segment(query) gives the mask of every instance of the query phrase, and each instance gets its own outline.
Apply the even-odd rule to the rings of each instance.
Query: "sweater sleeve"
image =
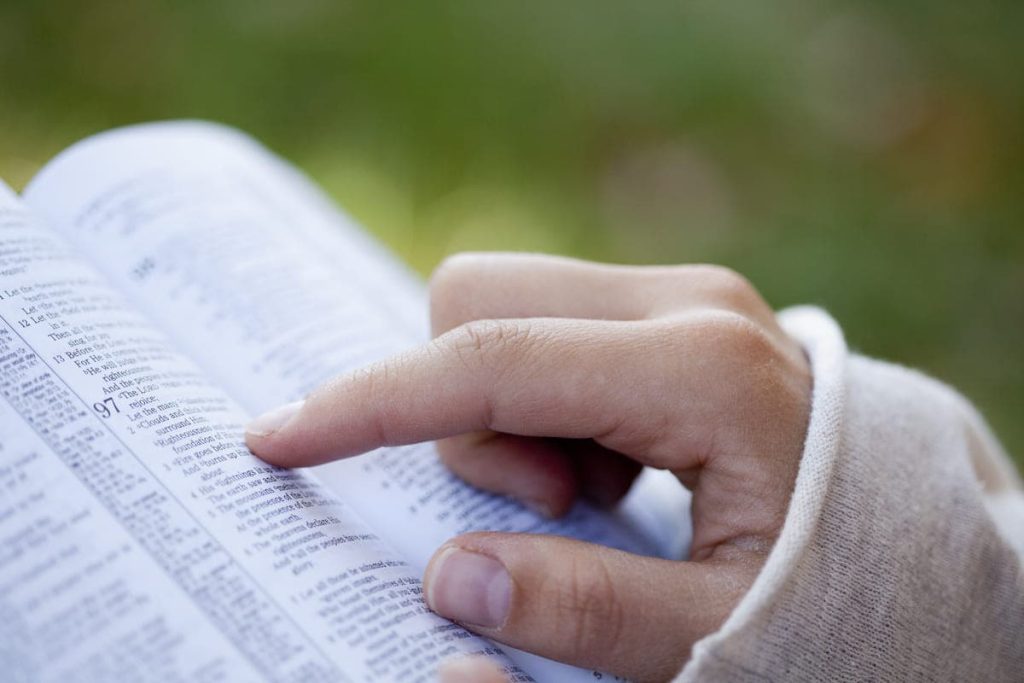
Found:
[[[1015,469],[977,412],[955,391],[914,371],[849,354],[837,325],[821,310],[800,307],[779,314],[784,328],[802,343],[810,359],[814,378],[811,418],[799,472],[783,530],[755,583],[720,629],[697,643],[678,680],[1020,680],[1024,667],[1024,498]]]

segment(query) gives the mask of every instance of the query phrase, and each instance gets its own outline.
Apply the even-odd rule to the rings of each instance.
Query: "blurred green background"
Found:
[[[813,0],[608,3],[591,0],[390,3],[324,0],[191,2],[32,2],[0,1],[0,176],[20,188],[49,157],[78,138],[109,127],[150,119],[202,116],[246,129],[307,171],[349,210],[424,274],[449,252],[466,249],[529,249],[626,262],[717,261],[741,270],[779,307],[804,301],[825,306],[842,322],[853,348],[916,366],[955,384],[980,404],[1020,463],[1024,458],[1024,4],[1018,0],[863,2]]]

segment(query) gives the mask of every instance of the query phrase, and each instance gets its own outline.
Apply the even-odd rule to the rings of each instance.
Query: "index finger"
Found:
[[[277,409],[251,423],[245,436],[251,451],[270,462],[287,467],[315,465],[386,446],[432,440],[485,429],[527,436],[585,438],[611,434],[633,415],[646,420],[659,409],[649,392],[638,390],[643,376],[632,357],[621,353],[624,345],[644,344],[636,323],[548,319],[478,321],[464,325],[415,350],[332,381],[311,394],[306,401]]]

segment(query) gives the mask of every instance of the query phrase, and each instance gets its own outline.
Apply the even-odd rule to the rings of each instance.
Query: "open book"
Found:
[[[238,132],[209,123],[181,122],[139,126],[97,135],[66,150],[37,176],[20,198],[0,183],[0,677],[7,681],[431,681],[441,659],[475,652],[496,658],[513,680],[584,681],[602,676],[490,643],[431,613],[421,599],[420,576],[433,550],[459,532],[483,529],[563,534],[643,553],[678,557],[688,539],[687,501],[663,488],[650,472],[614,515],[579,505],[563,521],[544,520],[510,500],[481,492],[452,477],[438,462],[432,445],[385,449],[366,456],[302,471],[280,470],[252,457],[242,442],[242,427],[253,414],[300,397],[327,378],[420,343],[429,335],[423,285],[325,199],[302,175]]]

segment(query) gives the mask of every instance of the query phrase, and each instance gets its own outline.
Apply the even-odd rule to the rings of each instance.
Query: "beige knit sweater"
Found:
[[[811,360],[815,379],[812,413],[802,462],[784,529],[756,583],[719,631],[700,641],[677,680],[801,681],[806,680],[909,680],[1024,681],[1024,494],[1013,466],[976,411],[952,389],[911,370],[849,354],[837,325],[820,310],[800,307],[780,314],[783,326],[803,344]]]

